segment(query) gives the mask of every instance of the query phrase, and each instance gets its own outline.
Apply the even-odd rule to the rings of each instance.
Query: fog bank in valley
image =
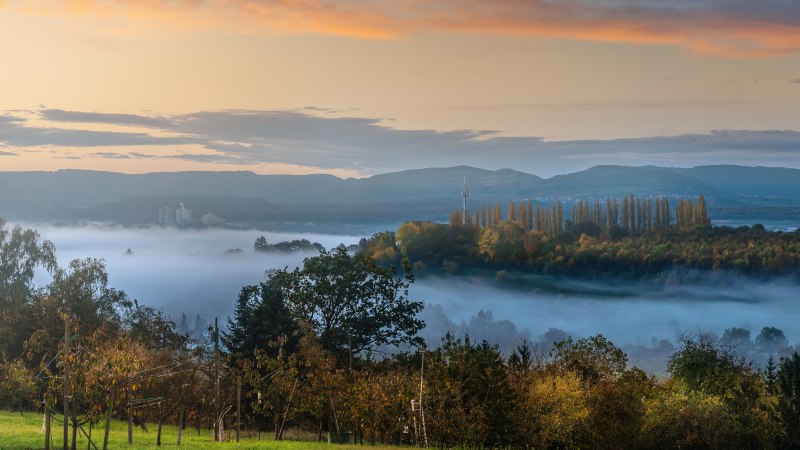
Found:
[[[800,336],[794,325],[800,321],[800,302],[797,298],[798,284],[788,281],[760,282],[727,275],[725,280],[716,279],[713,284],[696,282],[686,285],[655,286],[651,283],[635,283],[618,286],[565,279],[560,281],[565,289],[578,291],[582,294],[557,294],[532,288],[524,290],[499,288],[494,281],[463,277],[431,277],[419,279],[412,289],[413,296],[431,303],[422,314],[428,324],[422,335],[433,344],[445,332],[468,333],[472,339],[496,342],[507,352],[523,341],[541,344],[546,350],[553,342],[568,336],[587,337],[600,332],[625,350],[633,364],[655,372],[665,370],[665,359],[672,351],[672,343],[680,333],[711,333],[721,336],[727,328],[738,327],[750,330],[751,338],[755,338],[763,327],[772,326],[782,329],[791,344],[798,343]],[[598,295],[591,295],[593,287]]]
[[[536,288],[536,278],[527,289],[501,288],[496,281],[469,277],[429,277],[418,277],[410,296],[427,304],[422,314],[428,325],[420,334],[434,347],[448,330],[458,336],[469,334],[472,340],[487,339],[507,352],[523,341],[540,344],[544,352],[551,343],[567,336],[584,337],[602,333],[627,351],[633,363],[655,372],[664,371],[664,362],[678,333],[702,330],[722,335],[726,328],[737,327],[749,329],[754,338],[764,326],[774,326],[783,330],[792,345],[799,341],[800,335],[793,325],[800,321],[800,303],[797,298],[797,284],[789,281],[762,282],[731,276],[715,276],[707,283],[702,276],[689,283],[639,283],[612,285],[565,279],[547,279],[548,288]],[[356,243],[361,237],[262,232],[253,230],[179,230],[172,228],[130,228],[99,226],[61,227],[34,225],[43,237],[54,242],[60,264],[64,266],[72,259],[89,257],[102,258],[106,261],[111,286],[123,290],[141,303],[161,308],[175,320],[184,312],[191,320],[198,314],[207,321],[218,315],[222,320],[233,311],[236,297],[242,286],[262,282],[268,269],[299,266],[308,254],[253,252],[253,242],[263,234],[269,243],[298,239],[318,242],[327,248]],[[47,273],[39,273],[36,282],[41,285],[48,281]]]
[[[307,239],[329,248],[342,244],[348,245],[359,242],[360,237],[264,232],[253,230],[225,230],[221,229],[185,230],[158,227],[132,228],[104,226],[64,227],[36,226],[43,238],[51,240],[55,244],[59,265],[64,266],[72,259],[91,257],[105,259],[111,286],[125,291],[132,298],[138,299],[141,303],[161,308],[175,318],[184,312],[191,318],[197,313],[206,318],[217,316],[223,317],[232,312],[237,294],[242,286],[263,281],[267,270],[301,265],[303,258],[312,254],[294,253],[273,253],[255,252],[253,246],[257,237],[264,235],[269,243],[299,239]],[[46,282],[48,278],[45,274],[38,274],[37,283]]]

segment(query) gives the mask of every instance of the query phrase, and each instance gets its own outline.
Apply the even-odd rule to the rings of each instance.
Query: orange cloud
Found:
[[[275,35],[308,33],[334,35],[365,39],[396,39],[419,33],[447,33],[522,36],[606,42],[683,46],[698,53],[740,58],[772,56],[800,52],[800,14],[789,3],[778,0],[713,2],[707,4],[685,1],[664,2],[659,0],[593,2],[589,0],[568,0],[558,3],[542,0],[384,0],[377,1],[329,0],[56,0],[32,1],[10,0],[9,4],[18,12],[34,14],[46,10],[47,14],[124,21],[135,27],[190,31],[216,29],[251,34]]]

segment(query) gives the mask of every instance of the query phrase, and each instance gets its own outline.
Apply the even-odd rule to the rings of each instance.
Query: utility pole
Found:
[[[63,351],[64,355],[64,367],[63,374],[64,378],[63,407],[63,450],[67,450],[69,447],[69,435],[68,430],[69,416],[70,382],[69,378],[70,374],[70,365],[69,358],[70,346],[69,342],[70,338],[70,319],[69,312],[67,307],[66,300],[64,300],[64,347]]]
[[[424,359],[425,351],[423,350],[421,354],[422,358],[421,367],[420,381],[419,406],[421,418],[421,423],[424,442],[425,449],[428,447],[428,442],[427,438],[426,429],[425,416],[423,406],[423,391],[424,369]]]
[[[221,428],[219,423],[222,419],[220,416],[221,412],[219,390],[219,366],[218,362],[219,350],[219,341],[218,318],[215,317],[214,326],[214,369],[215,391],[214,403],[215,405],[215,439],[217,442],[221,442],[223,438],[220,432]]]
[[[283,432],[285,426],[291,405],[296,388],[298,383],[298,379],[296,378],[293,385],[292,390],[289,397],[280,427],[276,433],[276,440],[281,441]]]
[[[416,413],[417,409],[416,400],[412,399],[411,398],[410,404],[411,402],[411,408],[413,421],[415,440],[415,446],[419,447],[419,429],[418,427]]]
[[[462,215],[463,225],[466,225],[467,221],[467,202],[468,192],[466,180],[465,176],[463,180],[462,197],[463,202],[462,205]]]

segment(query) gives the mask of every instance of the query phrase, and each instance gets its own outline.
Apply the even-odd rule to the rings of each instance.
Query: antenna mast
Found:
[[[463,202],[462,205],[462,215],[463,225],[466,225],[467,221],[467,204],[468,190],[465,176],[463,180],[462,197]]]

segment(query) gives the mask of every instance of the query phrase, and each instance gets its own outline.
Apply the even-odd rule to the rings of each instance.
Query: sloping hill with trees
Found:
[[[777,217],[783,220],[791,219],[800,205],[800,171],[792,169],[728,166],[712,166],[684,169],[652,167],[597,166],[583,171],[547,179],[508,169],[493,171],[460,166],[402,171],[357,179],[342,179],[327,175],[259,175],[248,172],[187,172],[132,175],[115,173],[69,170],[53,172],[0,172],[0,209],[8,219],[32,221],[72,221],[91,220],[130,224],[154,223],[158,208],[184,202],[198,217],[208,213],[248,226],[269,226],[311,223],[333,225],[369,224],[373,231],[408,219],[447,221],[447,211],[460,204],[463,179],[468,182],[470,207],[488,206],[497,202],[529,200],[542,204],[557,200],[568,203],[584,197],[593,200],[620,199],[629,194],[667,197],[674,201],[681,197],[703,195],[717,218]]]

